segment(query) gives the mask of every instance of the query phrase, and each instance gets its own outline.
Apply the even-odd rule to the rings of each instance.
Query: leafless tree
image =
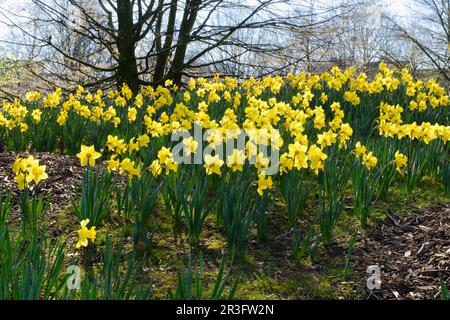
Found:
[[[71,87],[80,82],[88,87],[127,84],[136,92],[140,85],[159,85],[169,78],[179,85],[185,76],[202,74],[207,76],[227,68],[227,74],[241,76],[253,71],[256,76],[276,72],[292,65],[301,58],[282,55],[293,44],[288,35],[290,30],[300,30],[323,23],[320,19],[304,20],[312,14],[303,11],[303,0],[254,0],[248,1],[224,0],[32,0],[34,5],[27,15],[2,9],[0,13],[18,36],[9,41],[28,54],[27,59],[40,67],[32,71],[43,80]],[[344,0],[339,6],[347,5]],[[236,68],[228,68],[232,64]]]
[[[412,9],[414,18],[412,22],[407,24],[392,17],[390,19],[392,26],[392,32],[396,32],[405,40],[409,41],[410,52],[416,56],[420,56],[423,64],[420,68],[438,71],[439,76],[445,80],[450,82],[450,75],[449,71],[450,63],[450,0],[416,0]],[[422,55],[418,55],[417,51],[421,51]],[[409,48],[406,45],[404,49]]]

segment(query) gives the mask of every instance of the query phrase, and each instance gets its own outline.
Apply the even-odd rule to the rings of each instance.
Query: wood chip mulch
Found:
[[[59,208],[62,208],[70,204],[70,196],[74,197],[77,189],[80,185],[82,178],[82,169],[77,158],[69,156],[52,154],[43,152],[33,152],[32,155],[39,160],[41,165],[46,165],[46,171],[48,175],[48,179],[39,183],[38,192],[43,193],[46,198],[50,199],[50,212]],[[17,203],[19,192],[14,181],[14,174],[12,171],[12,165],[17,156],[26,157],[31,153],[23,152],[19,153],[13,152],[4,152],[0,154],[0,191],[11,191],[13,195],[13,202]],[[14,216],[10,217],[14,220]]]
[[[351,258],[353,266],[361,274],[362,284],[366,289],[368,299],[440,299],[440,279],[450,285],[450,202],[448,203],[434,206],[411,213],[401,220],[396,217],[391,211],[386,221],[378,224],[374,233],[368,237],[359,241],[355,247],[355,252]],[[381,272],[381,288],[367,288],[367,282],[373,284],[374,269],[367,271],[368,266],[378,266]]]

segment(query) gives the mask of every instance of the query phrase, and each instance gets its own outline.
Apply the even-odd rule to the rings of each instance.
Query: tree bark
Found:
[[[136,43],[134,31],[133,16],[132,4],[130,0],[117,0],[118,33],[117,45],[119,56],[118,63],[118,67],[116,75],[118,88],[119,87],[126,83],[134,93],[138,92],[140,83],[138,75],[137,61],[135,53],[135,47]]]

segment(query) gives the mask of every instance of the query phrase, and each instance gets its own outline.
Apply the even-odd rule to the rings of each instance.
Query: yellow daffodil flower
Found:
[[[205,162],[204,166],[206,170],[207,175],[215,174],[220,175],[221,175],[221,173],[220,169],[224,163],[224,161],[220,159],[219,155],[212,156],[208,154],[206,154],[204,158]]]
[[[407,166],[407,162],[408,160],[407,156],[403,154],[398,151],[396,151],[395,155],[395,159],[394,161],[396,166],[396,170],[401,174],[403,174],[403,173],[402,169]]]
[[[94,146],[90,146],[82,145],[81,148],[81,152],[77,154],[77,156],[81,161],[81,166],[84,167],[88,165],[91,167],[95,167],[95,160],[99,159],[102,155],[100,153],[95,151],[95,147]]]
[[[264,192],[264,190],[269,189],[269,190],[272,189],[273,184],[272,179],[270,176],[266,178],[267,177],[263,174],[260,174],[258,177],[258,187],[257,191],[260,196],[263,196]]]
[[[328,156],[318,147],[314,144],[315,145],[311,145],[308,151],[308,158],[310,162],[310,167],[317,175],[319,171],[319,170],[323,170],[324,166],[324,160],[326,160]]]
[[[94,226],[89,229],[87,227],[90,221],[89,219],[85,219],[80,222],[81,227],[82,228],[78,230],[78,240],[76,244],[76,248],[78,249],[82,247],[87,247],[89,242],[88,241],[89,238],[92,242],[95,241],[96,236],[96,232],[95,228],[97,228]]]

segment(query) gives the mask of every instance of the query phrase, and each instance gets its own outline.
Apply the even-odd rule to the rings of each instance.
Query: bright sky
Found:
[[[388,4],[388,8],[395,14],[404,17],[409,15],[410,13],[410,8],[413,4],[414,0],[394,0],[388,1],[390,0],[386,0],[384,1]]]
[[[414,0],[383,0],[386,6],[387,11],[400,16],[404,17],[408,17],[410,13],[410,8],[413,4]],[[0,0],[0,8],[12,9],[13,8],[19,8],[31,2],[31,0]],[[4,38],[4,37],[8,31],[7,27],[1,22],[5,21],[5,17],[0,14],[0,34],[0,38]]]
[[[18,8],[23,8],[26,4],[31,2],[31,0],[0,0],[0,8],[13,11],[13,9]],[[8,22],[6,17],[0,12],[0,37],[2,40],[8,31],[8,28],[3,24]]]

